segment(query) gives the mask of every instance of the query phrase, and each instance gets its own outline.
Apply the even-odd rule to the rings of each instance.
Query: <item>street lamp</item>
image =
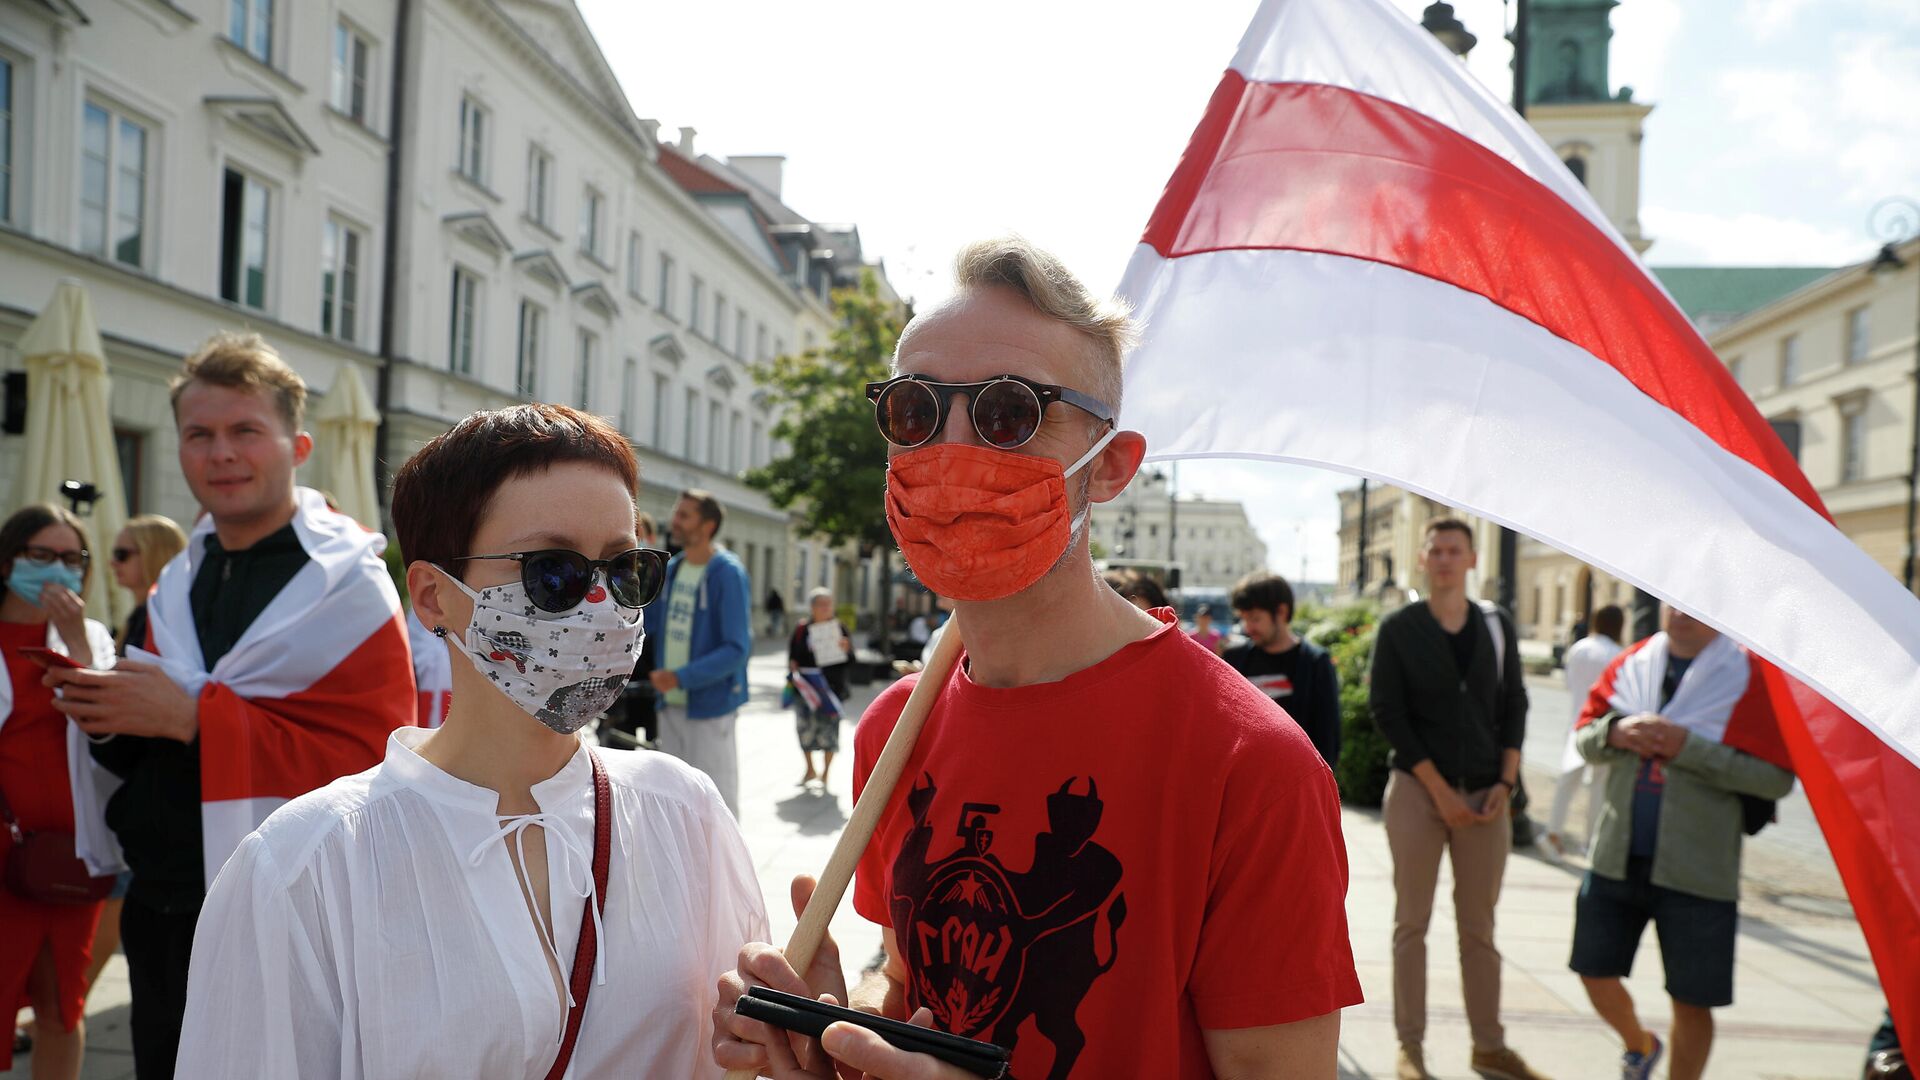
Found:
[[[1478,40],[1456,16],[1452,4],[1437,2],[1430,5],[1423,11],[1421,26],[1433,35],[1452,53],[1464,61]]]
[[[1920,203],[1900,196],[1880,200],[1869,214],[1868,226],[1871,234],[1882,240],[1883,244],[1870,266],[1870,272],[1877,280],[1888,281],[1908,264],[1901,258],[1896,248],[1920,235]],[[1915,589],[1917,532],[1920,528],[1920,321],[1916,321],[1914,376],[1914,408],[1907,480],[1906,540],[1903,570],[1903,583],[1910,593]]]

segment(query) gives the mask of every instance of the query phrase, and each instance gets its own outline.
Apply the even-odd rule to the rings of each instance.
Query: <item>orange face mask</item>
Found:
[[[1027,589],[1056,564],[1087,515],[1070,516],[1065,480],[1093,459],[1118,433],[1110,429],[1083,457],[1065,469],[1054,459],[959,443],[938,443],[897,455],[889,463],[886,498],[888,524],[915,576],[935,594],[963,601],[995,601]]]

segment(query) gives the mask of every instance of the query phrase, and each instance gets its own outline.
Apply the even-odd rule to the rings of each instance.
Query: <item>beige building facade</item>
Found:
[[[1226,589],[1250,572],[1268,569],[1266,544],[1256,533],[1241,502],[1190,496],[1173,499],[1169,473],[1151,467],[1142,471],[1118,498],[1094,506],[1090,515],[1090,538],[1107,563],[1161,567],[1177,565],[1180,569],[1182,589]]]

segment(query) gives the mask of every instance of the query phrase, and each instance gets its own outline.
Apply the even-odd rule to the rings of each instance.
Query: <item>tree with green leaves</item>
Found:
[[[772,436],[788,448],[786,454],[746,474],[745,483],[766,493],[774,505],[797,512],[799,531],[837,544],[852,542],[883,557],[876,623],[884,639],[889,600],[893,541],[885,519],[884,498],[887,445],[877,428],[864,390],[867,383],[886,379],[903,323],[894,303],[882,297],[876,276],[868,270],[857,287],[834,291],[832,301],[838,324],[826,348],[778,357],[753,369],[754,378],[784,407]]]

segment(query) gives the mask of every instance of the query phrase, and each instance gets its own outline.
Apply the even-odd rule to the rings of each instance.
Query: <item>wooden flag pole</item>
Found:
[[[798,973],[809,969],[830,923],[912,753],[921,730],[963,647],[957,621],[950,616],[927,664],[891,732],[784,952],[788,963]],[[725,1080],[753,1080],[754,1070],[731,1070]]]

